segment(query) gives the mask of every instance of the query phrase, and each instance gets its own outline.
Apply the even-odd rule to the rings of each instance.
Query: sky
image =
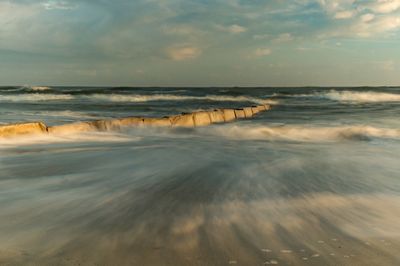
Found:
[[[400,85],[400,0],[291,0],[79,0],[0,0],[0,85],[160,86],[365,86]]]

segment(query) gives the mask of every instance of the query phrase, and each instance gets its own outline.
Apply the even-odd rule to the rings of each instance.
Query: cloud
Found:
[[[257,35],[253,35],[253,39],[256,40],[261,40],[269,38],[271,36],[268,34],[255,34]]]
[[[181,45],[176,45],[169,47],[166,50],[167,57],[175,61],[180,61],[197,58],[197,57],[201,55],[202,51],[200,48],[190,45],[185,44]]]
[[[348,19],[353,17],[356,13],[355,11],[350,10],[346,10],[344,11],[340,11],[335,13],[334,18],[337,19]]]
[[[187,25],[176,25],[174,26],[163,26],[162,29],[165,34],[174,35],[192,35],[197,32],[198,32],[196,29],[191,26]]]
[[[77,8],[77,6],[66,1],[58,0],[51,0],[53,1],[48,1],[41,4],[48,10],[71,10]]]
[[[360,17],[362,22],[368,22],[372,21],[375,17],[375,15],[370,13],[366,13],[368,14],[365,14]]]
[[[269,55],[273,52],[272,51],[270,48],[257,48],[254,52],[254,56],[257,57],[261,57]]]
[[[399,9],[400,7],[400,0],[378,0],[373,3],[367,6],[373,11],[379,13],[390,13],[395,11]]]
[[[232,24],[234,25],[227,26],[217,25],[217,28],[222,31],[225,31],[230,33],[235,34],[241,33],[247,31],[247,28],[244,27],[236,24]]]
[[[349,30],[361,37],[370,37],[374,35],[386,32],[395,30],[400,29],[400,17],[396,16],[384,16],[386,17],[381,17],[373,20],[369,20],[365,21],[366,18],[361,18],[359,22],[354,24]]]
[[[275,39],[273,41],[278,43],[289,42],[293,40],[295,38],[289,33],[284,33],[282,34],[281,34]]]

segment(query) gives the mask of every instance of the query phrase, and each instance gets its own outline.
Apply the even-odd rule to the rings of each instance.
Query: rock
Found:
[[[244,109],[243,107],[244,114],[245,112],[245,117],[247,118],[251,118],[253,115],[252,108],[250,107],[245,107]]]
[[[81,132],[95,131],[98,130],[97,126],[91,122],[79,122],[75,123],[69,124],[64,125],[48,127],[48,132],[54,134],[65,134]]]
[[[111,120],[99,120],[95,121],[87,122],[88,123],[92,126],[99,131],[106,131],[119,130],[120,128],[120,123],[117,122],[119,121]]]
[[[244,118],[246,117],[243,109],[236,109],[234,110],[236,118],[239,119]]]
[[[265,111],[270,110],[271,109],[271,105],[267,104],[263,104],[265,105],[262,105]]]
[[[185,127],[206,126],[212,123],[220,123],[232,121],[236,119],[249,118],[261,111],[269,110],[271,106],[267,104],[239,109],[218,109],[210,112],[205,111],[195,112],[191,114],[183,114],[169,117],[157,118],[152,118],[130,117],[118,119],[102,120],[83,122],[78,122],[70,124],[57,126],[48,127],[43,123],[39,122],[23,123],[0,126],[0,137],[5,137],[17,135],[39,133],[45,133],[66,134],[78,132],[95,131],[101,131],[118,130],[122,127],[133,126],[140,126],[144,125],[149,126],[164,126]]]
[[[210,112],[200,111],[202,112],[197,112],[193,113],[194,122],[195,126],[206,126],[211,124],[211,119],[209,113]]]
[[[163,117],[165,118],[144,118],[144,124],[145,126],[156,127],[163,127],[167,126],[168,127],[172,125],[170,119],[167,117]]]
[[[43,133],[47,133],[47,127],[44,123],[40,122],[31,122],[27,123],[19,123],[0,126],[0,137],[10,137],[18,135],[33,134]]]
[[[224,121],[227,122],[234,121],[236,119],[235,110],[231,109],[222,109],[222,111],[224,114]]]
[[[224,113],[223,111],[219,110],[213,110],[215,111],[208,112],[209,114],[209,118],[210,116],[211,123],[223,123],[225,122]]]
[[[262,111],[258,106],[252,106],[251,108],[253,115],[254,115]]]
[[[266,110],[266,105],[260,105],[258,106],[257,106],[260,111],[266,111],[267,109]]]
[[[193,114],[183,114],[181,115],[180,115],[169,117],[170,121],[172,126],[177,127],[195,127],[194,118]]]
[[[144,119],[140,117],[127,117],[125,118],[118,119],[112,120],[115,124],[119,124],[120,127],[129,126],[142,126],[144,123]]]

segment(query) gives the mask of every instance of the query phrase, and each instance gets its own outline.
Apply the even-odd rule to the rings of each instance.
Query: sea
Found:
[[[400,87],[365,87],[245,88],[79,87],[0,86],[0,124],[34,121],[41,121],[50,126],[86,121],[134,116],[159,117],[219,108],[238,108],[261,104],[271,104],[271,110],[259,113],[252,118],[198,128],[136,127],[104,132],[62,132],[58,134],[27,135],[0,139],[0,265],[297,265],[400,265]]]

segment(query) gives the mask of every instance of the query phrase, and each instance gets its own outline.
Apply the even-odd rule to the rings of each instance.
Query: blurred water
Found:
[[[141,128],[126,129],[120,132],[97,132],[71,135],[32,136],[0,140],[0,265],[296,265],[400,265],[400,123],[398,116],[400,109],[400,88],[279,88],[232,89],[222,88],[187,89],[165,88],[27,88],[9,87],[0,89],[0,123],[41,120],[51,125],[74,121],[134,115],[159,116],[200,109],[246,106],[255,102],[275,102],[273,109],[258,115],[253,119],[195,129]]]

